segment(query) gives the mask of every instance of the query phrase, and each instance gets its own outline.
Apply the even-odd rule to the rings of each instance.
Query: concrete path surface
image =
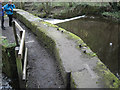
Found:
[[[40,41],[39,43],[35,35],[31,33],[32,32],[21,23],[17,20],[18,22],[26,32],[26,36],[25,41],[26,39],[26,45],[28,48],[28,64],[27,69],[28,67],[27,82],[27,87],[30,88],[64,88],[64,84],[62,79],[61,76],[61,75],[58,68],[57,63],[54,57],[49,54],[47,50],[42,47]],[[5,24],[6,30],[3,31],[3,36],[6,36],[9,41],[9,42],[13,42],[15,41],[14,38],[12,27],[9,27],[8,24],[8,18],[5,18]]]

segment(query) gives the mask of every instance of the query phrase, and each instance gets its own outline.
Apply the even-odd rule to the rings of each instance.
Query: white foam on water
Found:
[[[56,24],[65,22],[77,19],[85,17],[85,15],[81,15],[83,16],[80,16],[68,19],[60,20],[62,19],[44,19],[43,17],[43,20],[52,24]]]

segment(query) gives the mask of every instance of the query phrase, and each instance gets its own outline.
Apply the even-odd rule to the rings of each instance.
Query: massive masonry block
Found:
[[[55,25],[45,22],[41,19],[23,10],[17,9],[15,9],[14,12],[14,16],[27,26],[37,37],[43,44],[50,52],[53,56],[54,55],[59,65],[60,70],[64,81],[66,86],[66,87],[79,88],[118,88],[120,84],[120,82],[118,78],[112,73],[110,71],[99,59],[95,53],[91,51],[91,49],[85,44],[81,38],[59,27]],[[86,47],[84,49],[79,47],[80,44],[82,47]]]

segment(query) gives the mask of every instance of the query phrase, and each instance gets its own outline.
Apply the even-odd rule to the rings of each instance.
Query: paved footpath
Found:
[[[46,49],[42,47],[41,43],[37,40],[36,36],[27,28],[21,23],[17,20],[18,22],[22,27],[22,28],[26,30],[26,36],[25,41],[26,39],[26,45],[28,48],[28,64],[27,69],[28,67],[28,71],[27,78],[28,76],[27,84],[28,88],[64,88],[64,84],[62,79],[58,68],[57,63],[54,57],[50,55]],[[6,36],[9,41],[10,43],[11,41],[11,43],[15,41],[14,38],[12,27],[9,27],[8,24],[8,18],[5,18],[5,24],[6,30],[3,30],[3,36]]]

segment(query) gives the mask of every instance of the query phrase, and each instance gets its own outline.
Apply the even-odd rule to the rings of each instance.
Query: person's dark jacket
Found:
[[[4,16],[4,10],[6,9],[2,9],[2,3],[0,1],[0,16]]]

